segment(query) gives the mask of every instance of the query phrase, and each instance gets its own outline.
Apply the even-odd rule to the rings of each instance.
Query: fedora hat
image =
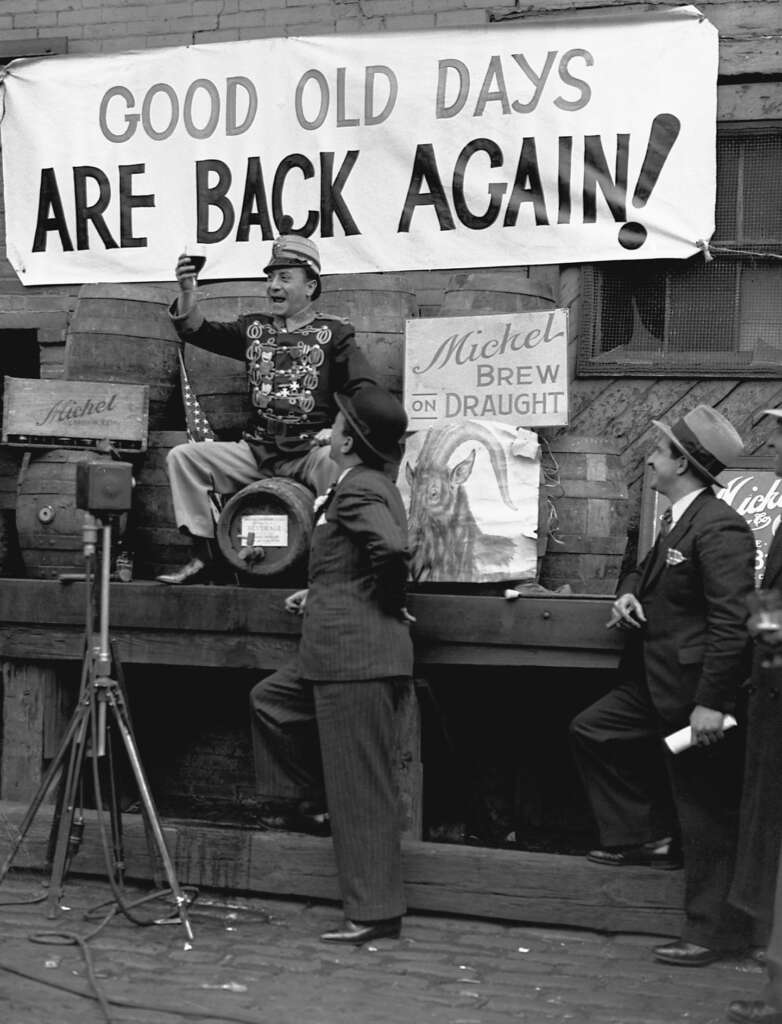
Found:
[[[718,483],[717,477],[720,472],[744,453],[743,443],[739,434],[727,418],[711,406],[701,404],[695,407],[671,426],[656,420],[652,421],[687,459],[697,471],[713,483]]]
[[[401,440],[407,428],[407,416],[401,403],[388,391],[378,385],[365,385],[350,395],[336,393],[334,397],[337,405],[356,436],[356,446],[360,456],[362,448],[384,462],[400,462],[402,454]]]
[[[315,243],[310,239],[292,231],[292,218],[285,216],[280,223],[281,234],[274,242],[272,246],[272,257],[268,264],[262,270],[267,275],[273,268],[294,267],[302,267],[316,283],[316,288],[313,294],[313,299],[317,299],[321,293],[321,284],[320,277],[321,265],[319,252]]]

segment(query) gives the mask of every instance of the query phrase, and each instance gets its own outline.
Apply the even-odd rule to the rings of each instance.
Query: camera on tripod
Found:
[[[129,462],[115,461],[84,460],[76,465],[76,507],[89,512],[97,518],[103,519],[124,514],[131,509],[132,499],[132,466]]]

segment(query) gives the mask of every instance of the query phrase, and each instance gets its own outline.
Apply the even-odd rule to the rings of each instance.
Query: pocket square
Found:
[[[681,564],[687,560],[685,556],[677,549],[672,548],[667,551],[665,564],[669,566]]]

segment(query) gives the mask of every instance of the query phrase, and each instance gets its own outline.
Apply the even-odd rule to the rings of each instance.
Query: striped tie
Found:
[[[672,525],[672,511],[669,506],[659,517],[660,527],[660,534],[663,538],[670,532]]]

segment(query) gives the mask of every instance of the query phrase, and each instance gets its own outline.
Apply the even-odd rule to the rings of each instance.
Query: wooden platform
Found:
[[[677,934],[682,900],[680,875],[641,869],[609,870],[569,856],[410,841],[405,848],[405,879],[411,908],[603,929]],[[110,627],[120,660],[127,665],[174,665],[226,669],[274,669],[294,653],[300,621],[284,611],[283,600],[289,591],[226,586],[170,587],[148,581],[111,585]],[[608,683],[619,658],[622,636],[605,628],[612,599],[592,596],[526,596],[510,602],[500,597],[416,594],[411,599],[418,673],[425,677],[429,666],[467,665],[483,668],[530,666],[606,670]],[[82,660],[84,647],[85,584],[5,579],[0,587],[0,665],[4,685],[1,814],[17,823],[38,786],[44,762],[56,751],[60,663]],[[305,836],[273,835],[195,821],[171,821],[165,826],[181,882],[242,891],[337,899],[331,842]],[[134,877],[149,877],[138,817],[127,818],[128,849],[137,854]],[[32,831],[33,848],[22,864],[44,867],[43,840],[48,834],[44,807]],[[104,873],[93,836],[79,855],[76,871]],[[415,805],[415,726],[411,728],[406,764],[409,800]],[[535,673],[517,675],[519,685],[529,684]],[[0,827],[0,848],[8,842],[7,829]]]
[[[604,931],[623,931],[676,936],[680,932],[683,895],[682,872],[663,872],[645,868],[612,869],[590,864],[584,858],[407,841],[404,846],[403,869],[409,909],[527,922],[572,926]],[[248,893],[301,896],[335,901],[339,899],[331,841],[302,835],[269,833],[183,821],[164,821],[164,833],[180,883]],[[151,875],[140,815],[123,817],[129,878],[148,879]],[[49,809],[41,810],[15,863],[20,867],[44,869],[46,844],[51,821]],[[94,819],[88,815],[83,846],[73,863],[73,870],[81,874],[106,875]],[[26,809],[23,804],[0,803],[0,857],[9,850],[8,824],[19,824]]]
[[[272,669],[277,667],[296,650],[300,621],[284,611],[283,602],[290,590],[227,586],[168,587],[154,582],[136,582],[110,585],[110,628],[121,660],[126,663],[191,665],[204,667]],[[624,637],[619,632],[605,629],[612,598],[600,596],[525,596],[511,602],[499,597],[414,594],[408,603],[417,620],[413,630],[417,662],[422,667],[434,664],[592,668],[615,669]],[[82,659],[85,609],[84,584],[41,580],[4,579],[0,588],[0,657],[38,661]]]

